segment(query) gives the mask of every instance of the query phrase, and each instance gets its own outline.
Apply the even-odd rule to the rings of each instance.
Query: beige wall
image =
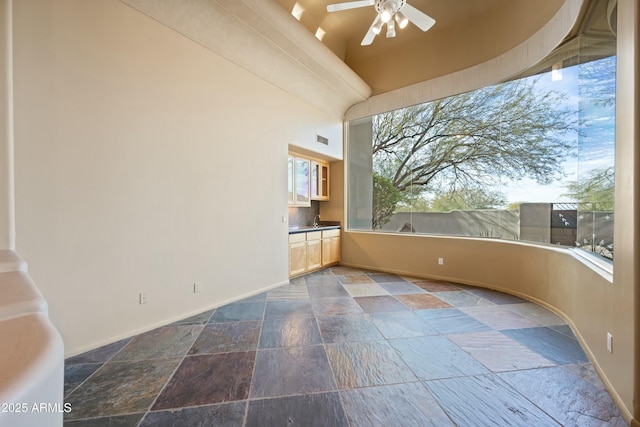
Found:
[[[15,144],[17,232],[17,251],[29,264],[31,275],[49,303],[51,319],[62,335],[68,356],[287,281],[287,240],[286,164],[288,145],[341,127],[340,111],[330,117],[117,0],[22,0],[14,2],[15,98]],[[144,306],[137,303],[140,291],[150,292],[150,302]],[[202,292],[194,295],[192,282],[201,281]]]
[[[625,384],[625,404],[633,412],[634,420],[632,425],[636,427],[640,426],[640,217],[640,6],[637,0],[618,0],[617,43],[616,132],[615,219],[614,239],[616,247],[616,256],[614,266],[614,285],[610,291],[613,307],[612,320],[614,328],[632,333],[631,339],[623,343],[621,349],[623,354],[617,365],[611,367],[606,373],[614,385]]]
[[[0,0],[0,249],[14,249],[14,232],[15,231],[13,198],[13,143],[12,120],[12,49],[11,0]]]

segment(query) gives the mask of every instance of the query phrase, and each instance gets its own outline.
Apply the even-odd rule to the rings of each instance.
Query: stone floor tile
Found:
[[[169,325],[170,326],[188,325],[195,324],[206,324],[209,320],[212,315],[215,311],[215,310],[209,310],[199,314],[177,321]]]
[[[251,392],[251,398],[277,397],[289,395],[333,391],[337,389],[324,348],[319,345],[317,346],[297,347],[259,350],[256,359],[254,377]]]
[[[334,279],[334,282],[321,285],[308,285],[308,291],[311,299],[318,298],[325,298],[346,297],[350,296],[343,286]]]
[[[339,297],[335,298],[321,298],[312,300],[312,305],[314,312],[317,317],[328,317],[342,315],[364,314],[364,312],[360,306],[351,297]]]
[[[540,326],[548,326],[565,325],[566,323],[562,318],[551,311],[539,305],[532,303],[520,303],[518,304],[512,304],[504,305],[504,307],[530,320]]]
[[[589,361],[577,340],[545,327],[537,327],[539,328],[515,329],[505,330],[501,332],[517,341],[546,358],[558,364],[565,364],[584,363]]]
[[[609,426],[622,427],[627,425],[622,417],[595,371],[590,365],[566,365],[556,367],[504,373],[498,375],[512,387],[562,424],[569,426],[592,427]]]
[[[452,306],[433,295],[425,293],[426,294],[400,295],[396,295],[395,297],[412,310],[427,309],[436,309],[449,308]]]
[[[64,420],[64,427],[137,427],[139,422],[143,417],[145,413],[139,413],[135,414],[113,416],[101,417],[80,420],[68,421]]]
[[[388,293],[392,295],[409,294],[424,294],[428,292],[412,283],[402,280],[404,281],[386,282],[379,283],[379,286],[385,290]]]
[[[467,314],[485,324],[491,328],[496,330],[511,329],[526,328],[539,326],[536,323],[500,305],[494,305],[488,306],[483,306],[463,307],[459,308],[463,313]]]
[[[456,334],[470,332],[477,332],[491,329],[487,325],[468,315],[457,309],[442,309],[420,310],[413,311],[420,317],[425,320],[434,328],[439,332],[443,334]]]
[[[371,320],[365,315],[343,315],[318,319],[319,327],[325,343],[331,343],[357,341],[377,340],[384,339]]]
[[[369,297],[355,297],[354,299],[363,309],[367,313],[391,312],[394,311],[404,311],[408,310],[406,306],[401,303],[395,298],[391,296],[371,296]]]
[[[336,276],[341,284],[365,284],[374,283],[374,281],[368,276],[364,274],[350,274],[352,275]]]
[[[555,364],[524,346],[497,331],[486,331],[456,335],[449,335],[448,338],[465,351],[492,371],[497,372],[537,368],[549,366],[554,366]]]
[[[504,293],[489,289],[475,287],[468,290],[475,294],[496,304],[507,304],[528,303],[529,301],[516,296]]]
[[[64,400],[72,405],[72,411],[64,415],[66,420],[79,419],[136,413],[147,411],[179,363],[181,358],[173,359],[158,359],[128,362],[112,362],[105,364]]]
[[[425,280],[423,279],[418,281],[412,282],[417,286],[429,292],[437,292],[456,291],[460,291],[461,288],[454,284],[449,282],[444,281],[432,280]]]
[[[444,379],[424,382],[442,407],[456,424],[460,426],[479,426],[512,427],[518,426],[555,427],[561,426],[557,422],[494,375],[481,375],[465,377]]]
[[[257,350],[258,344],[258,339],[260,332],[261,322],[225,322],[223,323],[213,323],[206,325],[188,352],[189,355],[206,354],[233,352],[253,351]]]
[[[548,328],[561,334],[567,337],[577,340],[570,326],[565,324],[563,325],[556,325],[548,326]]]
[[[93,363],[103,363],[108,361],[124,347],[134,337],[130,337],[98,348],[64,360],[66,365]]]
[[[267,292],[262,292],[252,296],[244,298],[240,302],[246,303],[255,302],[263,302],[266,300],[267,296]]]
[[[290,347],[295,347],[322,344],[322,338],[320,334],[316,319],[312,318],[308,318],[294,317],[295,318],[276,319],[266,320],[263,322],[259,345],[261,349],[267,348]]]
[[[407,365],[420,380],[427,380],[482,374],[490,372],[484,366],[446,338],[442,336],[430,336],[428,337],[421,337],[389,340],[389,342],[398,352]]]
[[[296,317],[314,317],[310,299],[301,299],[299,300],[275,301],[267,301],[264,317],[265,320],[272,319],[280,319]]]
[[[80,364],[66,365],[64,371],[64,395],[66,396],[71,392],[103,365],[102,363],[91,363],[89,364]]]
[[[349,427],[349,425],[337,392],[322,393],[266,399],[250,400],[247,416],[246,427],[283,426],[328,427]]]
[[[336,276],[332,274],[318,275],[312,274],[305,276],[305,282],[308,288],[316,287],[321,286],[325,286],[340,285],[340,283]]]
[[[223,427],[234,427],[242,425],[246,406],[246,401],[235,402],[189,408],[153,412],[149,412],[137,427],[162,427],[166,426],[193,427],[218,426]]]
[[[455,307],[483,306],[484,305],[495,305],[487,300],[481,297],[470,292],[459,290],[461,291],[432,292],[432,294],[436,296],[440,299]]]
[[[228,304],[217,309],[213,315],[211,316],[210,323],[219,322],[234,322],[257,321],[262,320],[264,312],[265,302],[261,301],[259,302],[240,302]]]
[[[185,357],[171,379],[154,404],[153,410],[159,410],[212,404],[247,399],[253,371],[256,352],[243,352],[190,356]]]
[[[418,381],[391,345],[384,341],[368,341],[364,342],[333,344],[326,346],[327,354],[339,389],[346,389]]]
[[[281,286],[272,290],[267,293],[267,300],[271,301],[274,300],[287,300],[308,299],[309,295],[306,283],[291,283],[290,284]]]
[[[372,283],[350,284],[344,284],[343,287],[352,297],[375,296],[389,295],[389,292],[376,283],[370,282]]]
[[[438,335],[438,331],[417,315],[408,311],[400,312],[371,313],[370,317],[372,321],[385,338],[405,338],[423,336]]]
[[[429,391],[420,382],[403,384],[361,388],[343,391],[341,393],[347,415],[352,426],[398,426],[445,427],[454,425],[437,403]]]
[[[336,266],[334,267],[330,267],[330,271],[335,275],[337,276],[342,275],[359,274],[363,274],[363,271],[359,269],[350,267],[340,266]]]
[[[204,327],[204,325],[182,325],[178,326],[168,326],[155,329],[137,336],[128,343],[118,354],[113,357],[112,361],[128,361],[178,357],[184,356],[196,339]]]
[[[368,273],[369,277],[377,283],[405,282],[405,280],[401,277],[395,274],[387,273],[372,273],[374,274]]]

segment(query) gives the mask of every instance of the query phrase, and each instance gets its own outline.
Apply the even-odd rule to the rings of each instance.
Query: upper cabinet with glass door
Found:
[[[310,206],[310,171],[311,163],[309,159],[288,155],[288,204],[294,206]]]
[[[329,164],[327,163],[316,161],[311,161],[311,199],[323,201],[329,200]]]

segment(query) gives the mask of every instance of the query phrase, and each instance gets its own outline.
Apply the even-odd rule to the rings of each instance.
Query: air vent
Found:
[[[318,134],[316,139],[318,143],[323,143],[321,144],[328,145],[329,143],[329,139]]]

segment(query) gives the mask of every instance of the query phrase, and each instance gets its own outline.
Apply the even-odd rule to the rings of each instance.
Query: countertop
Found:
[[[319,231],[336,229],[340,229],[342,227],[339,225],[327,225],[321,224],[317,226],[299,226],[289,227],[289,234],[293,234],[302,233],[313,231]]]

